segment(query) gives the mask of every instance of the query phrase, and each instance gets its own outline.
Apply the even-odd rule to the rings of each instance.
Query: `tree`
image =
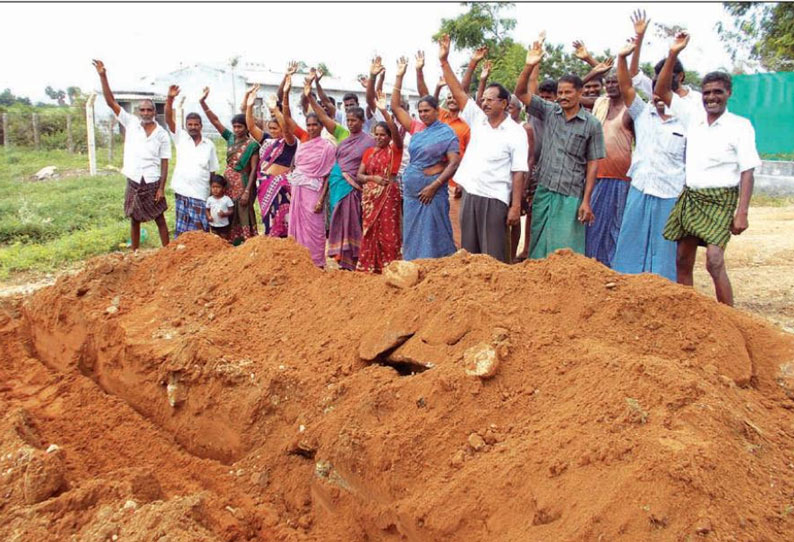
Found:
[[[66,93],[69,99],[70,105],[75,105],[75,103],[79,101],[84,97],[82,91],[79,87],[75,86],[70,86],[66,88]]]
[[[734,18],[728,25],[718,22],[716,27],[721,39],[729,50],[737,71],[742,71],[745,64],[751,68],[760,67],[772,71],[794,71],[794,4],[782,3],[723,2],[723,9]]]
[[[324,75],[329,77],[333,77],[333,74],[324,62],[320,62],[317,66],[318,69],[323,71]]]
[[[0,95],[0,107],[9,107],[16,104],[31,106],[31,102],[29,98],[20,97],[13,94],[9,88],[6,88]]]
[[[61,89],[55,90],[50,86],[45,87],[45,94],[51,99],[57,101],[59,106],[65,106],[66,104],[65,100],[66,96],[66,92]]]
[[[513,8],[515,4],[508,2],[492,3],[470,2],[462,4],[470,9],[466,12],[453,19],[442,19],[440,30],[432,37],[436,40],[443,34],[449,34],[456,50],[471,49],[484,45],[489,46],[488,57],[494,62],[489,81],[501,83],[509,89],[513,88],[518,77],[524,66],[527,49],[508,34],[515,28],[516,19],[505,16],[505,11]],[[589,71],[588,66],[573,55],[565,51],[565,45],[545,43],[546,54],[541,65],[540,80],[548,78],[557,79],[565,74],[572,73],[582,76]],[[479,69],[473,78],[471,92],[476,89],[479,79]],[[610,54],[607,50],[603,55],[593,55],[599,62]]]

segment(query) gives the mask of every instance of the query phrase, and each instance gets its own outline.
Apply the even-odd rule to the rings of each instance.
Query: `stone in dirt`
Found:
[[[33,175],[38,181],[49,179],[55,176],[57,168],[56,166],[46,166]]]
[[[398,260],[387,265],[383,272],[384,278],[387,284],[394,287],[404,289],[412,287],[418,283],[420,275],[419,270],[419,266],[412,262],[408,261]]]
[[[499,359],[495,350],[491,345],[484,343],[480,343],[468,349],[464,353],[464,369],[466,374],[470,376],[475,376],[483,379],[487,379],[492,377],[496,374],[499,363]]]
[[[65,481],[64,475],[65,469],[61,454],[57,452],[47,453],[36,449],[31,456],[25,471],[23,486],[25,501],[29,504],[35,504],[48,499],[61,489]]]
[[[475,433],[471,433],[468,438],[468,443],[471,448],[475,451],[479,451],[483,449],[486,445],[485,441],[479,434]]]

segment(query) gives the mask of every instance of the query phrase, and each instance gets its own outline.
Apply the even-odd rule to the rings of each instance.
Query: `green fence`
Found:
[[[738,75],[733,76],[733,87],[732,96],[729,101],[729,111],[750,119],[756,131],[756,143],[759,153],[767,154],[790,153],[794,152],[794,71],[764,74]]]

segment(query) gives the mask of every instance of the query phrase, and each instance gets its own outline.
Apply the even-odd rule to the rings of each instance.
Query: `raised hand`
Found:
[[[526,64],[532,66],[539,64],[544,54],[543,46],[541,41],[535,41],[530,49],[529,47],[526,57]]]
[[[253,107],[255,104],[260,85],[256,84],[248,91],[247,95],[246,106],[249,107]]]
[[[285,74],[286,76],[290,76],[294,75],[297,72],[298,68],[298,63],[295,61],[290,61],[288,64],[287,69]]]
[[[357,80],[361,84],[363,88],[367,89],[369,79],[364,75],[360,75]]]
[[[476,49],[472,55],[472,60],[478,63],[484,59],[488,52],[488,46],[481,46]]]
[[[626,57],[632,53],[635,49],[637,44],[637,37],[633,37],[626,40],[626,42],[623,47],[619,50],[618,55],[620,57]]]
[[[492,67],[492,63],[490,60],[486,60],[483,66],[481,73],[481,78],[486,79],[490,76],[491,71]]]
[[[267,99],[267,106],[271,114],[275,116],[275,114],[278,110],[277,109],[277,104],[278,102],[276,94],[270,94]],[[252,92],[252,97],[253,95],[255,99],[256,94]]]
[[[304,78],[303,93],[306,98],[309,98],[311,91],[312,81],[313,79],[309,76],[308,76]]]
[[[447,61],[450,50],[450,36],[447,34],[443,34],[439,40],[439,58],[441,62]]]
[[[408,58],[402,55],[397,61],[397,77],[405,76],[404,75],[407,69],[408,63]]]
[[[170,99],[173,99],[180,94],[180,89],[178,85],[170,85],[168,91],[167,97]]]
[[[314,81],[317,80],[317,72],[316,68],[312,67],[309,71],[309,76],[313,82]]]
[[[425,64],[425,55],[424,51],[420,50],[416,52],[416,67],[415,65],[416,70],[422,70]]]
[[[95,59],[92,62],[97,72],[100,76],[105,74],[106,70],[104,64],[101,60]]]
[[[199,101],[201,101],[202,102],[206,100],[210,92],[210,88],[208,87],[204,87],[202,94]]]
[[[371,77],[375,77],[379,74],[385,69],[382,63],[382,60],[380,56],[377,56],[372,59],[370,67],[370,73],[369,71]]]
[[[650,21],[646,16],[645,10],[641,10],[637,9],[631,16],[631,20],[633,24],[635,31],[636,35],[640,36],[644,36],[647,29],[647,26]]]
[[[579,40],[575,40],[572,45],[574,49],[574,53],[577,58],[581,60],[586,61],[586,59],[590,57],[590,53],[586,48],[583,42]]]
[[[378,92],[377,95],[376,103],[376,107],[380,110],[386,110],[387,104],[387,100],[385,94],[382,92]]]
[[[318,68],[315,73],[315,81],[319,82],[325,74],[324,72],[325,71],[320,68]]]
[[[609,57],[595,66],[594,65],[593,70],[598,74],[602,75],[608,72],[612,69],[614,62],[614,57]]]
[[[447,84],[443,76],[442,75],[436,85],[437,90],[438,89],[442,88],[447,85]]]
[[[679,32],[675,37],[673,42],[670,47],[670,51],[677,54],[681,52],[685,48],[689,42],[690,38],[690,34],[686,32]]]

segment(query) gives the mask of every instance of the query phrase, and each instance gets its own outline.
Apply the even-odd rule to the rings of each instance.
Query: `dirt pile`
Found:
[[[794,540],[794,339],[767,324],[654,276],[624,277],[572,253],[510,267],[464,252],[443,260],[418,262],[418,283],[411,268],[400,270],[401,282],[378,276],[316,270],[305,251],[290,241],[257,238],[234,250],[210,235],[189,234],[167,248],[146,256],[118,255],[93,260],[79,275],[64,278],[5,312],[1,330],[0,405],[7,414],[0,424],[0,539],[33,540],[42,533],[59,540],[166,540],[425,541],[756,540]],[[26,490],[25,477],[41,481],[36,490]]]

